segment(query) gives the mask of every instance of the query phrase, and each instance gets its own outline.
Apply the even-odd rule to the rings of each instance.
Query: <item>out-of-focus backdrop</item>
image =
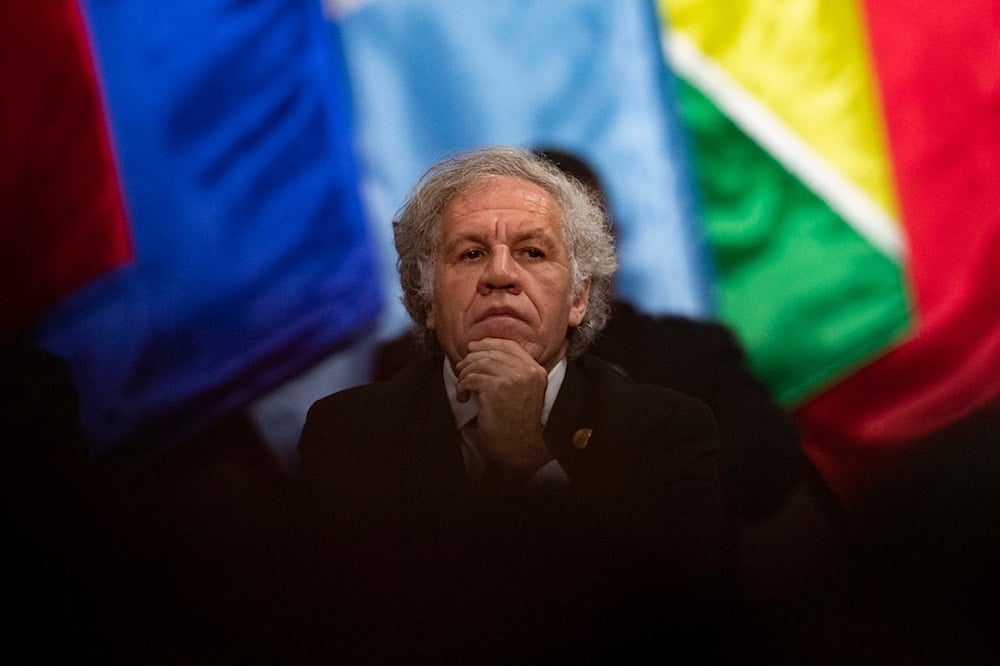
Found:
[[[821,522],[792,501],[777,522],[752,527],[741,555],[757,567],[746,595],[762,594],[750,616],[769,635],[763,644],[789,645],[788,626],[798,622],[800,644],[825,656],[871,629],[873,618],[906,626],[904,644],[928,635],[948,636],[937,658],[992,632],[986,611],[1000,611],[995,556],[1000,551],[1000,17],[995,2],[913,3],[894,0],[53,0],[3,3],[0,9],[0,335],[3,342],[4,488],[24,533],[66,569],[63,577],[25,548],[24,563],[39,566],[20,600],[43,616],[63,608],[65,625],[110,632],[108,644],[119,645],[119,623],[142,629],[145,617],[130,608],[154,609],[152,620],[133,639],[141,655],[150,642],[175,636],[161,627],[165,599],[176,608],[175,629],[202,624],[211,579],[221,600],[219,618],[262,607],[246,636],[272,624],[267,605],[243,601],[248,581],[261,580],[256,553],[280,542],[284,484],[296,469],[299,433],[310,404],[333,391],[370,380],[380,344],[406,333],[391,238],[391,219],[420,174],[445,153],[495,143],[575,153],[597,171],[619,231],[619,297],[648,314],[718,321],[732,329],[764,384],[796,424],[801,446],[839,510],[855,511],[844,532],[858,589],[880,588],[893,613],[842,596],[811,615],[819,576],[835,599],[844,588],[815,563],[830,541]],[[889,627],[874,662],[905,660]],[[79,500],[94,468],[103,482],[94,485],[93,505]],[[122,612],[107,587],[136,595]]]
[[[737,331],[756,371],[797,420],[808,455],[839,495],[850,498],[889,473],[911,440],[931,433],[995,400],[1000,391],[1000,77],[1000,29],[991,3],[967,2],[954,7],[892,2],[719,2],[710,0],[521,2],[275,0],[257,3],[82,0],[4,7],[2,67],[9,84],[3,114],[4,335],[22,335],[68,361],[81,402],[82,424],[93,454],[156,455],[233,410],[246,410],[283,464],[294,468],[297,432],[313,399],[367,379],[374,345],[407,329],[395,279],[390,221],[422,170],[449,151],[490,143],[556,147],[583,156],[604,180],[621,234],[620,294],[646,312],[719,319]]]

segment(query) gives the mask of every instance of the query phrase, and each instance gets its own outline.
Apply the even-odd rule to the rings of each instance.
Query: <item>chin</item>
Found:
[[[524,344],[530,339],[530,334],[525,323],[517,319],[506,317],[494,317],[478,323],[475,328],[475,339],[492,338],[508,339]]]

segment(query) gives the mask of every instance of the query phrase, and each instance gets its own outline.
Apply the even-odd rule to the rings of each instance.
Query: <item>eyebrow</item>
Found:
[[[544,227],[536,227],[519,233],[511,237],[510,244],[515,245],[528,241],[537,241],[557,242],[558,238]],[[473,242],[485,245],[488,245],[488,235],[481,233],[470,231],[446,240],[441,246],[445,249],[449,249],[464,242]]]

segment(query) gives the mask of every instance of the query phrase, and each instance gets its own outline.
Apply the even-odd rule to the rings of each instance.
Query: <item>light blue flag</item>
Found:
[[[380,242],[385,293],[399,293],[390,221],[423,171],[435,160],[452,151],[490,143],[557,148],[578,154],[596,170],[608,193],[612,213],[620,229],[619,294],[649,312],[705,317],[712,313],[706,247],[696,220],[696,205],[672,79],[664,60],[655,5],[649,0],[495,0],[481,3],[464,0],[378,0],[371,2],[328,2],[328,10],[340,27],[353,90],[357,140],[362,166],[363,191]],[[384,326],[388,335],[408,324],[397,298],[392,298]]]

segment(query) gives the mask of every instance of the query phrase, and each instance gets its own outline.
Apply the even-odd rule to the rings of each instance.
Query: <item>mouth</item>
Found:
[[[513,308],[507,307],[494,307],[488,309],[474,320],[478,323],[495,318],[512,318],[520,320],[521,319],[517,312]]]

